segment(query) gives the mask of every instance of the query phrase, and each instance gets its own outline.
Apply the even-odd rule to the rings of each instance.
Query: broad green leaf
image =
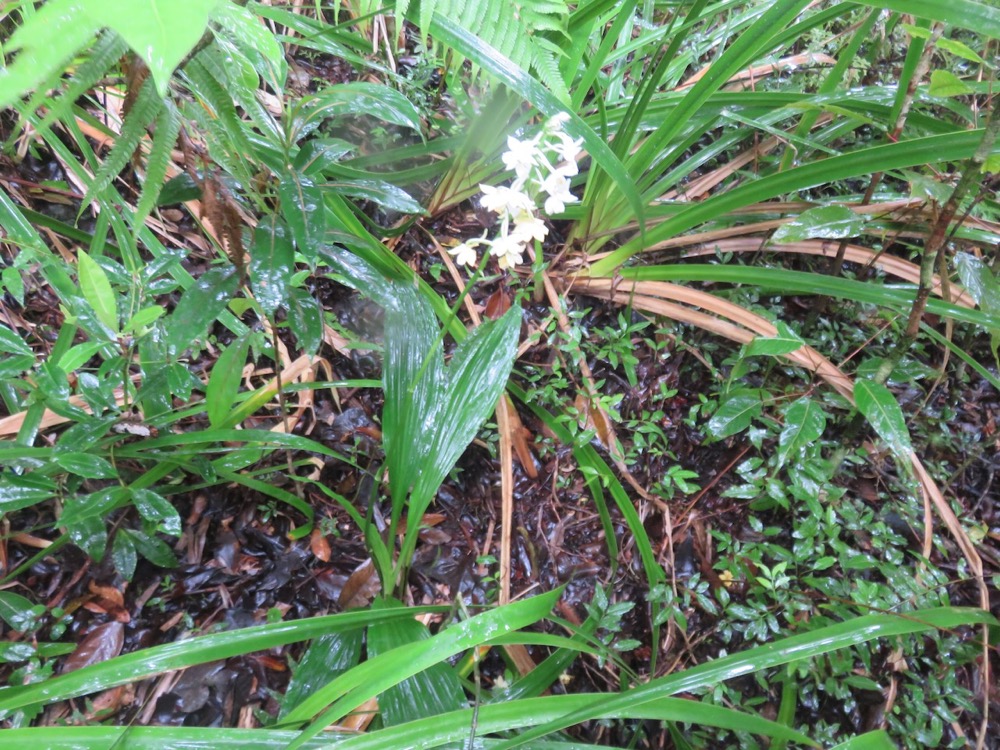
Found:
[[[374,117],[393,124],[421,131],[421,121],[420,114],[411,102],[401,93],[383,84],[360,82],[332,85],[313,97],[307,104],[310,119],[319,117],[324,118],[347,115]]]
[[[232,2],[225,2],[220,4],[213,14],[213,18],[216,22],[220,31],[233,39],[241,51],[251,57],[265,79],[276,91],[280,91],[284,85],[287,74],[287,64],[284,54],[284,50],[274,34],[261,21],[258,17],[244,7]]]
[[[931,74],[928,92],[929,96],[944,97],[960,96],[974,93],[972,87],[950,72],[945,70],[935,70]]]
[[[293,162],[293,167],[307,176],[312,176],[337,163],[342,157],[355,150],[356,146],[342,139],[336,138],[320,138],[307,141],[299,150]]]
[[[67,532],[71,540],[95,562],[100,560],[106,552],[107,538],[107,525],[103,518],[92,516],[84,516],[72,524],[67,524]]]
[[[166,206],[178,204],[183,202],[200,198],[202,194],[202,188],[185,172],[167,181],[164,185],[157,198],[157,206]]]
[[[124,330],[136,333],[141,333],[143,329],[150,325],[166,313],[165,309],[159,305],[152,305],[138,311],[131,319],[125,323]]]
[[[735,389],[729,393],[708,422],[707,430],[714,439],[719,440],[742,431],[749,427],[752,419],[760,415],[762,410],[762,392],[758,389]]]
[[[259,222],[254,232],[253,241],[250,251],[250,281],[254,295],[266,315],[271,316],[287,301],[294,265],[294,248],[286,225],[276,216],[272,216]]]
[[[427,640],[403,645],[366,661],[318,690],[285,718],[289,722],[307,720],[325,707],[330,706],[303,732],[298,741],[288,747],[292,750],[333,722],[338,721],[366,701],[380,694],[393,685],[467,649],[476,647],[503,633],[509,633],[528,626],[547,616],[562,593],[561,588],[496,608],[449,626]]]
[[[826,423],[826,416],[821,406],[808,397],[802,397],[791,404],[784,412],[784,425],[779,435],[779,454],[783,463],[790,457],[797,455],[799,451],[820,437],[823,433]]]
[[[241,384],[243,369],[246,363],[250,334],[248,333],[230,343],[218,358],[213,366],[206,390],[206,409],[211,427],[218,427],[227,422]]]
[[[391,726],[464,708],[467,704],[463,688],[454,669],[448,663],[438,662],[427,669],[388,688],[378,698],[380,715],[385,726]],[[424,641],[431,637],[427,627],[416,620],[379,623],[369,628],[367,634],[368,658],[376,657],[395,648]],[[385,606],[386,602],[378,600],[373,603],[373,609]]]
[[[74,4],[86,19],[96,26],[109,28],[118,33],[147,64],[161,96],[166,95],[170,77],[174,70],[200,39],[206,28],[212,11],[219,0],[75,0]]]
[[[81,290],[86,300],[92,308],[98,320],[105,326],[117,335],[119,326],[116,297],[109,280],[103,268],[86,253],[80,249],[78,253],[78,273]]]
[[[955,264],[962,284],[980,307],[991,311],[1000,312],[1000,284],[988,265],[978,258],[968,253],[961,252],[956,255]]]
[[[341,194],[370,201],[385,208],[407,214],[427,214],[422,206],[401,188],[385,180],[369,179],[337,179],[330,181]]]
[[[17,377],[34,365],[35,359],[32,350],[24,343],[23,339],[7,328],[0,324],[0,354],[5,355],[0,357],[0,380]]]
[[[761,355],[778,356],[794,352],[806,344],[785,322],[779,320],[775,324],[777,331],[775,335],[768,337],[758,336],[746,345],[746,356],[756,356]]]
[[[168,500],[152,490],[131,488],[130,492],[132,501],[141,516],[146,520],[155,524],[160,531],[169,535],[179,536],[181,532],[181,521],[178,511]]]
[[[311,643],[294,669],[287,689],[281,701],[279,721],[316,690],[358,664],[361,659],[364,630],[358,629],[322,635]]]
[[[854,396],[858,409],[866,418],[881,438],[886,441],[891,451],[897,456],[906,457],[913,451],[904,415],[896,399],[888,388],[871,380],[860,380],[855,383]]]
[[[118,532],[129,535],[138,553],[158,567],[167,568],[174,567],[179,563],[171,547],[155,536],[150,536],[140,531],[129,529],[123,529]]]
[[[775,231],[773,238],[775,242],[784,243],[799,242],[810,238],[839,239],[853,237],[862,233],[868,221],[868,217],[857,213],[844,206],[831,205],[808,209],[794,219],[784,224]]]
[[[305,289],[297,287],[290,289],[286,303],[288,311],[289,326],[302,350],[309,355],[314,354],[322,341],[323,327],[322,310],[318,301]]]
[[[50,480],[33,474],[19,475],[9,471],[4,471],[0,476],[0,512],[7,513],[29,507],[47,500],[56,495],[58,489]]]
[[[280,180],[278,188],[282,214],[289,227],[297,248],[307,259],[310,263],[314,261],[320,248],[324,242],[326,226],[326,216],[321,189],[310,179],[299,173],[290,172],[285,174]]]
[[[996,318],[1000,319],[1000,285],[989,266],[981,260],[968,253],[958,253],[955,260],[959,275],[962,283],[982,311],[990,314]],[[991,336],[991,346],[994,357],[1000,364],[1000,326],[996,325],[988,326]]]
[[[134,543],[131,537],[123,533],[116,534],[112,543],[111,558],[115,568],[120,575],[127,580],[131,580],[134,574],[138,561],[138,554]]]
[[[196,340],[202,336],[226,307],[238,288],[240,279],[236,269],[231,267],[221,267],[209,270],[199,278],[184,292],[167,322],[165,341],[168,351],[177,355],[193,345]]]
[[[15,630],[24,630],[29,623],[34,619],[31,610],[35,605],[25,597],[11,591],[0,591],[0,618]]]
[[[888,734],[885,730],[875,730],[852,738],[831,748],[831,750],[897,750],[897,745],[890,738]]]
[[[5,289],[15,300],[18,304],[23,306],[25,289],[23,280],[20,269],[14,266],[6,266],[0,273],[0,289]]]
[[[71,474],[90,479],[113,478],[118,476],[118,472],[110,462],[100,456],[79,452],[64,452],[56,450],[53,455],[53,461],[64,470]]]

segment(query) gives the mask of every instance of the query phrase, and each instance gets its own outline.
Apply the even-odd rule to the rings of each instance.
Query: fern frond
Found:
[[[193,85],[194,91],[208,111],[207,116],[200,118],[206,125],[211,137],[208,142],[210,152],[214,160],[242,180],[250,178],[249,171],[242,165],[248,155],[255,152],[244,131],[244,126],[224,82],[218,80],[202,58],[205,53],[203,52],[185,66],[185,73]]]
[[[157,93],[153,82],[150,78],[144,83],[131,109],[123,122],[121,131],[112,148],[94,177],[81,204],[80,213],[84,211],[96,197],[106,189],[126,165],[143,137],[146,133],[146,129],[163,107],[163,101]]]
[[[69,115],[73,105],[80,97],[91,91],[100,80],[105,77],[118,60],[128,51],[128,45],[119,35],[106,30],[98,39],[92,50],[91,56],[79,66],[62,95],[52,105],[38,126],[38,130],[45,130],[55,122]],[[35,111],[50,97],[49,90],[41,89],[34,94],[28,105],[29,111]]]
[[[423,38],[427,37],[434,14],[445,16],[505,56],[525,70],[532,70],[541,82],[564,102],[569,102],[569,94],[558,67],[559,48],[544,37],[545,33],[567,35],[569,12],[566,0],[549,0],[513,2],[509,0],[421,0],[416,21]],[[405,12],[410,3],[397,0],[397,12]]]
[[[175,107],[168,101],[158,117],[156,129],[148,159],[143,183],[133,222],[134,232],[138,232],[155,205],[164,183],[172,152],[180,130],[181,120]]]

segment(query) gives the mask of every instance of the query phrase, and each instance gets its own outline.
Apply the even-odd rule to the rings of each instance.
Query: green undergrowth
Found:
[[[260,2],[152,0],[142,11],[104,0],[8,2],[0,13],[3,183],[0,199],[0,510],[2,521],[0,721],[11,744],[51,747],[772,747],[963,747],[996,725],[981,723],[998,622],[982,605],[997,591],[996,527],[978,500],[997,416],[1000,295],[994,257],[1000,234],[998,121],[993,107],[1000,11],[977,0],[752,1],[556,0],[519,7],[501,2],[312,3],[296,9]],[[368,557],[366,594],[304,617],[271,607],[246,628],[203,627],[190,612],[177,612],[183,638],[123,650],[126,608],[104,607],[85,634],[75,627],[79,601],[33,589],[49,570],[86,559],[76,584],[133,602],[131,584],[180,568],[200,492],[250,499],[255,522],[318,565],[340,541]],[[124,710],[102,714],[95,697],[173,671],[262,652],[290,668],[287,684],[253,707],[254,729],[145,726]],[[505,549],[476,550],[486,529],[464,529],[486,596],[430,585],[419,560],[447,495],[474,507],[473,455],[484,459],[490,527],[530,549],[505,572]],[[560,534],[578,523],[596,540],[586,574],[560,574],[543,525],[549,511]],[[366,424],[349,442],[307,428],[306,414],[336,416],[360,392]],[[347,289],[381,310],[369,330],[337,319]],[[149,588],[143,606],[163,606],[169,576]],[[90,637],[122,641],[96,658]],[[513,520],[501,495],[517,487]]]

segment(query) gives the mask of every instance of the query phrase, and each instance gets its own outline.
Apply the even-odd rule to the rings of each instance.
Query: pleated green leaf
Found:
[[[378,697],[379,711],[384,725],[392,726],[465,708],[467,704],[463,688],[454,669],[447,662],[437,662],[425,670],[389,687]],[[370,627],[367,632],[368,658],[373,658],[397,648],[427,640],[432,636],[427,627],[415,619],[380,623]],[[387,605],[399,604],[378,600],[372,605],[375,610]]]

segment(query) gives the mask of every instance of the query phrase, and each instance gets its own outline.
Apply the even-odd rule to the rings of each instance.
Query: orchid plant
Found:
[[[511,268],[521,264],[529,243],[543,241],[549,230],[539,213],[550,216],[564,211],[567,204],[579,200],[570,192],[571,178],[578,173],[577,159],[581,153],[582,139],[574,140],[563,130],[569,115],[561,113],[549,119],[538,134],[528,140],[509,136],[507,140],[507,151],[501,156],[504,164],[516,176],[510,186],[479,185],[482,192],[481,205],[498,216],[499,233],[491,240],[486,235],[468,240],[449,250],[459,264],[475,267],[478,263],[477,247],[489,246],[489,255],[496,257],[501,268]]]

